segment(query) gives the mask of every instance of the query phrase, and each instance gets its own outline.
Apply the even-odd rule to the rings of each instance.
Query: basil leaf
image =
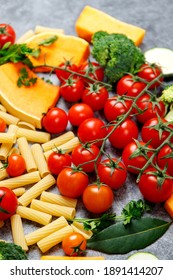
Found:
[[[130,224],[124,225],[121,221],[108,227],[97,234],[87,241],[87,247],[91,249],[97,250],[109,254],[124,254],[134,250],[142,249],[148,246],[153,243],[163,235],[168,229],[172,222],[169,222],[162,220],[150,217],[143,217],[139,220],[133,220]]]

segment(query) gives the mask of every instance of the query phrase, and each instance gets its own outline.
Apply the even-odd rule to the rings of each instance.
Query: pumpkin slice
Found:
[[[21,63],[15,63],[17,64],[9,63],[0,66],[0,103],[5,106],[8,112],[13,115],[19,118],[20,120],[28,122],[32,124],[37,128],[41,128],[42,126],[41,121],[44,113],[48,113],[47,112],[50,108],[55,106],[58,100],[59,96],[59,87],[54,85],[49,84],[45,82],[34,73],[31,70]],[[30,86],[24,86],[18,87],[17,84],[20,70],[25,67],[28,73],[29,77],[37,77],[36,83]]]
[[[30,47],[33,48],[40,48],[41,52],[38,58],[33,57],[29,57],[34,66],[45,65],[45,63],[48,65],[55,67],[66,60],[70,60],[75,64],[79,66],[86,61],[87,61],[90,53],[90,50],[88,42],[80,38],[73,36],[66,35],[58,33],[51,31],[47,32],[42,32],[38,34],[33,36],[24,42]],[[48,40],[55,35],[57,36],[57,40],[53,43],[48,46],[44,45],[45,40]],[[35,71],[44,72],[49,70],[49,68],[47,67],[40,67],[36,69],[35,70]]]
[[[141,28],[121,21],[116,19],[101,11],[89,6],[85,6],[78,18],[75,25],[78,36],[90,42],[93,34],[98,31],[106,31],[109,33],[120,33],[125,35],[129,38],[132,39],[137,46],[141,44],[143,40],[144,36],[146,32],[145,30]]]

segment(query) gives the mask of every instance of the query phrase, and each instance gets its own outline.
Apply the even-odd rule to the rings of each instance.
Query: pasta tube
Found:
[[[91,238],[92,234],[93,235],[92,231],[88,230],[85,230],[83,224],[78,222],[74,221],[71,225],[73,229],[74,232],[77,232],[81,234],[87,239]]]
[[[44,213],[40,211],[23,206],[18,206],[16,212],[16,214],[20,215],[22,218],[27,219],[31,221],[36,222],[43,225],[46,225],[51,222],[52,218],[52,216],[46,213]]]
[[[37,197],[42,193],[42,191],[46,190],[55,184],[55,178],[50,174],[49,174],[34,185],[23,194],[18,200],[19,204],[25,206],[29,205],[32,200]],[[29,174],[31,174],[30,172]]]
[[[0,181],[8,177],[8,174],[1,161],[0,163]]]
[[[37,144],[33,144],[31,147],[32,154],[36,163],[37,166],[40,173],[40,175],[42,178],[48,175],[50,172],[48,168],[48,166],[45,158],[43,152],[41,145],[36,143]]]
[[[17,139],[17,143],[22,156],[23,156],[24,159],[26,164],[26,168],[27,172],[32,172],[37,170],[37,166],[34,159],[31,149],[26,138],[25,137],[21,137]]]
[[[6,112],[2,111],[0,111],[0,117],[3,118],[3,119],[6,123],[8,125],[12,124],[17,125],[17,123],[18,123],[20,119]]]
[[[67,197],[57,194],[49,192],[43,191],[40,197],[40,200],[43,201],[51,203],[60,205],[70,207],[75,208],[77,204],[77,199],[75,199]]]
[[[14,243],[22,247],[24,249],[22,250],[28,251],[28,247],[25,239],[23,227],[22,223],[21,216],[17,214],[13,214],[15,215],[11,216],[10,221],[11,219],[11,226],[13,239]]]
[[[74,138],[74,133],[71,131],[69,131],[65,133],[47,142],[42,144],[42,147],[44,151],[47,151],[59,146],[65,143]]]
[[[39,25],[38,24],[35,28],[35,34],[38,34],[44,32],[50,32],[51,35],[51,32],[56,33],[64,33],[64,30],[62,29],[52,28]]]
[[[0,148],[0,160],[6,160],[13,145],[13,143],[3,143]],[[11,134],[16,133],[16,132],[18,128],[16,125],[10,124],[12,125],[9,125],[7,132],[7,134]]]
[[[17,138],[22,137],[26,137],[27,140],[32,142],[43,143],[44,143],[50,140],[50,134],[46,132],[39,131],[35,131],[30,129],[20,128],[20,126],[17,130],[16,134]]]
[[[34,35],[34,31],[33,30],[29,30],[23,34],[19,39],[18,37],[17,43],[19,44],[23,43],[28,39]]]
[[[24,189],[26,188],[20,187],[22,188],[17,188],[13,190],[13,191],[17,197],[18,197],[24,194],[26,190]]]
[[[0,132],[0,143],[4,143],[11,144],[12,143],[13,145],[16,141],[16,137],[14,133],[12,133]]]

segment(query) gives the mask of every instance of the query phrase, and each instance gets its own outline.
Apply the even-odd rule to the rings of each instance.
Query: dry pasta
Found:
[[[20,154],[20,152],[18,148],[16,147],[11,147],[13,148],[9,151],[9,155],[14,154]]]
[[[16,134],[17,138],[22,137],[26,137],[27,140],[32,142],[43,143],[44,143],[50,140],[50,134],[46,132],[39,131],[35,131],[30,129],[20,128],[20,126],[17,130]]]
[[[73,229],[74,232],[77,232],[81,234],[87,239],[91,238],[92,234],[93,235],[92,231],[88,230],[85,230],[83,224],[78,222],[74,221],[71,225]]]
[[[43,191],[40,197],[40,200],[43,201],[52,203],[64,206],[75,208],[77,204],[77,199],[67,197],[57,194],[49,192]]]
[[[4,186],[4,185],[12,190],[16,188],[21,187],[35,183],[41,180],[41,178],[38,171],[34,171],[36,172],[27,173],[20,176],[15,177],[6,179],[0,181],[0,186]]]
[[[14,144],[16,141],[16,137],[15,133],[12,133],[0,132],[0,143]]]
[[[62,29],[52,28],[39,25],[38,24],[35,28],[35,34],[38,34],[43,32],[47,32],[60,33],[64,33],[64,30]]]
[[[0,162],[0,181],[8,177],[8,174],[5,168],[4,169],[4,164],[3,166],[2,162]]]
[[[30,206],[33,209],[47,213],[54,216],[59,216],[57,217],[63,216],[67,219],[73,219],[76,213],[76,212],[75,208],[63,206],[46,202],[41,201],[36,199],[33,199]]]
[[[68,223],[66,219],[62,216],[52,222],[47,225],[40,228],[26,235],[25,236],[26,242],[28,246],[32,245],[36,243],[40,240],[54,232],[68,225]]]
[[[24,249],[22,250],[28,251],[28,247],[25,239],[23,227],[22,222],[21,216],[17,214],[13,214],[15,215],[11,216],[10,221],[11,219],[11,226],[13,239],[14,243],[22,247]]]
[[[32,124],[27,122],[21,121],[20,121],[17,123],[18,127],[19,127],[27,129],[36,130],[36,127]]]
[[[18,199],[19,204],[26,206],[30,204],[33,199],[37,197],[45,190],[46,190],[55,184],[55,178],[50,174],[43,178],[29,189]]]
[[[18,37],[17,43],[19,44],[23,43],[28,39],[34,35],[34,31],[33,30],[29,30],[23,34],[19,39]]]
[[[45,152],[54,148],[55,148],[55,146],[57,147],[65,143],[74,138],[74,133],[71,131],[69,131],[65,133],[47,142],[42,144],[42,147]]]
[[[58,244],[69,234],[73,232],[73,230],[71,226],[69,225],[65,227],[64,227],[59,230],[54,232],[46,237],[37,242],[37,244],[40,249],[43,253],[47,251],[54,246]]]
[[[8,125],[12,124],[17,125],[20,119],[4,111],[0,111],[0,117],[3,118],[3,119],[6,123]]]
[[[16,212],[16,214],[20,215],[22,218],[30,220],[34,222],[36,222],[43,225],[46,225],[51,222],[52,218],[52,215],[33,209],[23,206],[18,206]]]
[[[23,156],[24,159],[26,164],[26,168],[27,172],[32,172],[37,170],[37,166],[34,159],[33,154],[32,154],[30,146],[26,138],[25,137],[21,137],[17,139],[17,143],[22,156]]]
[[[13,147],[13,143],[3,143],[0,148],[0,160],[6,160],[12,147]],[[18,128],[16,125],[12,124],[10,125],[9,126],[7,131],[7,135],[8,133],[11,134],[16,133],[16,132]]]
[[[40,173],[40,175],[42,178],[49,174],[50,172],[48,168],[48,166],[45,158],[43,152],[41,145],[36,143],[37,144],[33,144],[31,147],[32,154],[36,163],[38,169]]]
[[[26,190],[25,189],[24,187],[20,187],[22,188],[17,188],[13,190],[13,191],[17,197],[19,197],[24,194]]]

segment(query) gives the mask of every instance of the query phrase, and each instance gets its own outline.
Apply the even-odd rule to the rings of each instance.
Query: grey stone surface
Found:
[[[81,11],[85,5],[90,5],[103,11],[118,19],[141,27],[147,30],[145,38],[141,48],[146,50],[156,46],[161,47],[173,48],[173,36],[172,38],[173,24],[172,16],[173,10],[173,4],[172,0],[167,0],[163,1],[159,0],[122,0],[88,0],[90,1],[82,0],[31,0],[27,1],[19,0],[0,0],[0,21],[11,24],[16,29],[18,39],[24,32],[30,29],[34,29],[36,25],[42,25],[57,28],[63,28],[66,34],[70,34],[75,35],[75,22]],[[144,251],[148,251],[157,255],[159,259],[173,260],[173,227],[170,228],[165,235],[152,245],[144,249]],[[132,199],[136,199],[140,197],[140,195],[135,183],[135,177],[129,176],[125,185],[125,186],[115,193],[115,202],[112,210],[119,214],[125,203]],[[0,239],[4,238],[12,241],[10,226],[8,221],[6,227],[0,229]],[[152,214],[158,217],[168,219],[168,216],[161,205],[156,205]],[[40,253],[36,246],[32,246],[28,254],[30,259],[39,259]],[[106,259],[113,259],[117,260],[122,259],[126,259],[131,253],[124,255],[109,255],[103,254]],[[26,221],[24,221],[25,232],[31,231],[39,227],[38,225],[32,224]],[[57,246],[48,253],[60,255],[64,253],[59,246]],[[86,215],[81,203],[79,201],[78,208],[78,216]],[[99,252],[89,251],[88,254],[99,255],[101,254]],[[110,148],[110,153],[114,154],[115,150]],[[65,106],[61,100],[59,106]],[[7,232],[7,227],[9,231],[9,235]]]

